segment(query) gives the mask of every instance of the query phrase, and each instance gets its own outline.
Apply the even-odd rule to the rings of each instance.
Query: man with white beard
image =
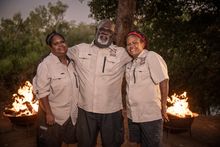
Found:
[[[103,20],[98,24],[96,32],[95,39],[91,44],[84,43],[71,47],[68,51],[68,56],[72,58],[75,62],[76,70],[79,76],[79,86],[80,94],[78,104],[79,110],[77,124],[77,129],[78,147],[95,147],[97,139],[98,133],[100,132],[103,147],[120,147],[124,140],[124,132],[122,110],[122,95],[121,93],[122,81],[125,70],[125,66],[131,59],[130,57],[124,48],[113,45],[113,41],[115,29],[115,26],[113,22],[109,20]]]

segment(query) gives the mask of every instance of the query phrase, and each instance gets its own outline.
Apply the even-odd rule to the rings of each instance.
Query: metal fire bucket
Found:
[[[8,114],[7,115],[4,111],[3,114],[3,116],[8,117],[12,124],[25,126],[34,124],[36,122],[37,118],[37,114],[35,114],[28,116],[16,116]]]
[[[164,126],[163,126],[167,132],[167,134],[168,136],[168,132],[174,131],[175,132],[184,132],[189,131],[191,137],[191,126],[193,122],[194,118],[194,117],[189,116],[184,118],[182,118],[172,115],[168,114],[169,120],[168,122],[164,122]]]

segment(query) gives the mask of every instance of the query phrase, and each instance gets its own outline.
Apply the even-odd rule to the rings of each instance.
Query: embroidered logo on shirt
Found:
[[[118,51],[114,48],[111,48],[110,51],[110,56],[116,57],[116,52]]]
[[[145,63],[145,57],[141,57],[140,60],[140,65],[146,64]]]

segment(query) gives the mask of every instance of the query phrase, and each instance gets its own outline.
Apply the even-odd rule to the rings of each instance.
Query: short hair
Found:
[[[115,26],[114,22],[108,19],[103,19],[105,20],[101,20],[98,24],[96,29],[98,30],[105,25],[107,27],[114,33],[115,31]]]

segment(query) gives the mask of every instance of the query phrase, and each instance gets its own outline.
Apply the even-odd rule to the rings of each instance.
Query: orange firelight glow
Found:
[[[11,115],[20,116],[28,116],[36,114],[38,111],[38,107],[39,105],[37,100],[35,100],[32,92],[33,88],[32,84],[28,81],[26,81],[24,85],[24,86],[19,88],[17,94],[13,94],[13,95],[12,99],[14,100],[12,104],[12,106],[4,108],[6,109],[4,110],[10,110],[8,111],[15,112]]]
[[[187,94],[185,91],[184,93],[180,95],[176,95],[175,93],[170,97],[172,98],[168,98],[167,101],[169,103],[173,105],[167,108],[167,113],[173,115],[174,115],[181,118],[190,117],[196,117],[199,115],[196,113],[194,113],[190,111],[187,100],[188,100],[188,97],[185,95]]]

